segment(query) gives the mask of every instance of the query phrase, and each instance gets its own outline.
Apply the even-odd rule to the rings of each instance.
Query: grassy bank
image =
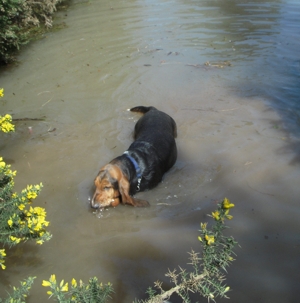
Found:
[[[36,35],[51,29],[53,24],[53,15],[64,1],[62,0],[42,0],[38,1],[30,0],[0,0],[0,65],[16,61],[15,57],[22,45],[26,44],[33,39],[35,39]]]

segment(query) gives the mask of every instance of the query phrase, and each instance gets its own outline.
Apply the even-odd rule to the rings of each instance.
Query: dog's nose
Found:
[[[93,198],[90,203],[91,207],[95,209],[98,209],[99,208],[99,204],[96,203],[95,205],[94,200]]]

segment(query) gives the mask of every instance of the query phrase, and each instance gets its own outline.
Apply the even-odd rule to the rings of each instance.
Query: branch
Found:
[[[181,289],[190,289],[189,285],[194,285],[195,283],[200,281],[206,277],[207,275],[205,272],[204,274],[198,275],[197,276],[191,275],[191,278],[187,281],[185,281],[174,287],[169,290],[155,296],[146,301],[142,301],[145,303],[162,303],[165,301],[163,300],[168,300],[171,296],[171,295],[175,293],[179,294]]]

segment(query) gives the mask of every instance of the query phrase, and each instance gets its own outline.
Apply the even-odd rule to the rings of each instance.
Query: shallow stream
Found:
[[[15,182],[18,191],[30,184],[43,183],[44,187],[35,204],[46,208],[53,239],[41,246],[29,242],[9,250],[5,271],[0,272],[0,295],[4,297],[5,289],[28,276],[37,276],[28,303],[47,302],[46,290],[40,284],[54,272],[59,280],[81,279],[85,281],[94,276],[104,283],[111,282],[116,292],[112,302],[129,303],[138,298],[158,279],[170,284],[164,274],[169,270],[188,263],[188,251],[201,249],[197,237],[201,222],[212,222],[208,215],[225,196],[237,206],[232,211],[234,219],[229,222],[230,232],[242,247],[236,249],[237,257],[228,272],[228,283],[232,290],[229,294],[232,303],[297,302],[299,297],[300,265],[299,181],[300,71],[300,3],[295,0],[247,1],[139,0],[73,1],[67,11],[58,12],[56,22],[65,22],[68,26],[59,32],[46,34],[43,40],[32,43],[21,51],[18,66],[1,69],[0,86],[5,89],[5,96],[0,101],[0,114],[10,113],[14,118],[43,119],[16,122],[16,133],[1,135],[0,154],[18,172]],[[151,206],[145,210],[122,206],[94,214],[89,205],[93,181],[100,167],[125,151],[132,141],[132,130],[140,115],[126,111],[136,105],[152,105],[172,116],[178,125],[178,160],[157,188],[137,195],[149,201]],[[181,302],[174,297],[172,303]]]

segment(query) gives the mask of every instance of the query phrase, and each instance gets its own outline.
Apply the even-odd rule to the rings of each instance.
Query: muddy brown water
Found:
[[[292,62],[299,35],[295,14],[298,4],[292,1],[275,1],[265,4],[255,1],[248,5],[241,1],[185,1],[106,1],[74,2],[68,10],[57,15],[57,22],[64,21],[68,27],[27,46],[19,56],[20,66],[5,68],[0,75],[0,86],[5,88],[5,97],[0,100],[1,114],[10,113],[15,118],[42,118],[42,121],[16,121],[16,132],[8,135],[1,134],[0,151],[2,157],[18,172],[15,183],[19,191],[28,184],[43,183],[44,187],[35,204],[46,208],[53,239],[41,246],[28,242],[8,251],[7,269],[0,272],[0,294],[4,297],[5,289],[28,276],[37,276],[28,303],[38,303],[47,301],[46,289],[41,286],[42,281],[55,272],[58,280],[82,279],[86,281],[95,275],[104,283],[111,282],[116,292],[112,302],[128,303],[142,296],[146,289],[159,279],[170,285],[164,274],[169,270],[188,263],[188,251],[201,249],[197,239],[200,222],[212,222],[207,215],[215,209],[217,203],[227,196],[235,205],[229,231],[242,246],[236,249],[237,259],[229,269],[227,282],[233,291],[229,293],[232,302],[296,302],[298,297],[300,244],[299,231],[299,140],[294,131],[297,125],[282,112],[271,102],[279,96],[277,83],[284,81],[290,85],[288,64]],[[125,151],[132,141],[132,130],[139,116],[126,110],[137,105],[152,105],[170,114],[177,122],[178,130],[177,142],[179,154],[177,162],[157,188],[136,196],[149,200],[151,207],[143,209],[122,206],[96,213],[89,208],[93,179],[101,166]],[[289,59],[276,60],[277,53],[284,50]],[[291,15],[289,26],[284,26],[287,12]],[[290,92],[297,95],[297,86],[293,85]],[[293,65],[295,73],[299,75],[299,67]],[[293,132],[287,126],[293,124]],[[180,302],[176,297],[171,302]]]

